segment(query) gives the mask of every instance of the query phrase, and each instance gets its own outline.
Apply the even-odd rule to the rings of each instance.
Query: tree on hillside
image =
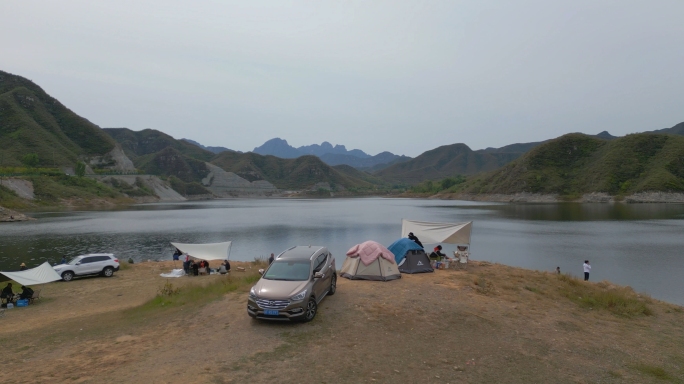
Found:
[[[76,176],[81,177],[83,177],[84,176],[86,171],[86,167],[85,163],[81,162],[77,162],[75,168],[75,172]]]
[[[22,163],[28,167],[32,168],[36,167],[39,163],[39,159],[37,154],[35,153],[30,153],[25,155],[22,159]]]

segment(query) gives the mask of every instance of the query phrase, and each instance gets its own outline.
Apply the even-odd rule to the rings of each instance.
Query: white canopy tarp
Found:
[[[0,272],[0,273],[24,286],[43,284],[63,279],[53,268],[47,261],[41,265],[35,268],[14,272]]]
[[[229,258],[230,250],[232,242],[217,243],[195,244],[171,243],[171,244],[183,253],[195,258],[205,260],[224,260]]]
[[[414,221],[402,219],[402,237],[407,237],[410,232],[417,236],[422,243],[431,244],[445,243],[456,244],[470,244],[470,240],[472,227],[472,222],[458,223],[441,223]]]

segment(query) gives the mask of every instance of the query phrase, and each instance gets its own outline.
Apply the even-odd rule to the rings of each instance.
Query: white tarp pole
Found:
[[[22,271],[10,272],[0,272],[2,274],[20,284],[24,286],[43,284],[63,279],[53,268],[47,261],[38,267]]]

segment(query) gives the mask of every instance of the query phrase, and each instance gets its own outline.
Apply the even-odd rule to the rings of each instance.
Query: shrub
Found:
[[[653,311],[647,306],[645,302],[638,297],[630,287],[616,287],[612,288],[606,284],[595,284],[582,281],[574,277],[567,275],[558,275],[559,280],[564,283],[560,289],[562,295],[581,306],[586,308],[597,309],[604,309],[620,316],[630,317],[642,315],[649,316],[653,315]]]
[[[39,158],[37,154],[35,153],[29,153],[24,156],[21,161],[25,165],[30,168],[34,168],[38,166],[39,162]]]

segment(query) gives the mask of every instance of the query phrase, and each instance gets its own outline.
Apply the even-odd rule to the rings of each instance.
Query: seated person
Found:
[[[225,267],[227,272],[230,272],[231,268],[230,264],[228,260],[225,260],[224,263]]]
[[[0,298],[3,299],[7,299],[8,302],[12,300],[14,296],[14,294],[12,288],[12,284],[10,283],[9,282],[5,288],[4,287],[0,294]]]
[[[228,271],[226,267],[225,262],[222,262],[218,270],[219,273],[223,275],[225,275]]]
[[[206,261],[202,260],[201,260],[198,266],[198,273],[201,275],[207,274],[207,265]]]
[[[448,257],[440,251],[443,249],[441,245],[437,245],[429,256],[430,259],[432,260],[441,261],[443,257],[448,259]]]
[[[190,263],[190,269],[191,269],[194,276],[198,276],[199,274],[199,264],[197,263],[193,260],[191,260]]]
[[[423,248],[423,245],[420,241],[417,236],[415,236],[411,231],[408,235],[408,239],[412,240],[413,241],[417,244],[422,248]]]
[[[34,292],[31,288],[24,286],[22,286],[22,291],[20,295],[20,299],[29,299],[33,297]]]

